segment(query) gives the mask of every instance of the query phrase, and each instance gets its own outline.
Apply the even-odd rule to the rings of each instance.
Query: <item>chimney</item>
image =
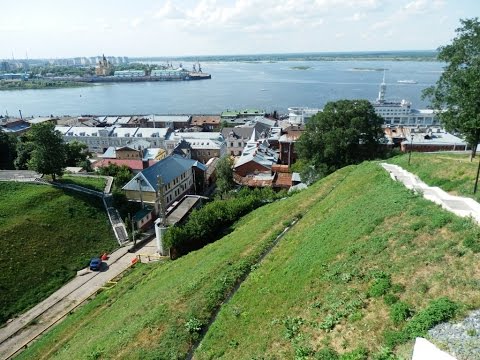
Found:
[[[142,168],[145,169],[149,167],[149,160],[147,159],[143,159],[142,162]]]

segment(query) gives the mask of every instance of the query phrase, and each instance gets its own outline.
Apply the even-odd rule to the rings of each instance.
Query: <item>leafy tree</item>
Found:
[[[66,150],[66,166],[79,166],[86,165],[85,162],[88,162],[88,158],[92,155],[88,148],[88,147],[85,143],[81,143],[77,141],[72,141],[72,142],[65,144]]]
[[[382,144],[384,134],[382,129],[383,119],[375,113],[374,108],[368,100],[341,100],[334,102],[330,102],[325,105],[324,109],[312,118],[306,125],[306,130],[302,135],[297,143],[300,160],[304,161],[309,165],[303,164],[306,169],[314,169],[319,176],[324,176],[340,168],[350,164],[355,164],[382,155],[384,148]],[[305,178],[312,178],[310,174]]]
[[[56,175],[62,175],[65,165],[66,155],[65,146],[61,134],[57,131],[55,131],[55,126],[51,123],[42,123],[40,124],[33,125],[29,132],[29,137],[33,145],[33,149],[30,160],[28,162],[28,168],[37,171],[38,173],[51,175],[54,181]]]
[[[16,147],[16,151],[17,155],[14,164],[16,169],[20,170],[24,170],[28,169],[28,161],[30,160],[34,147],[34,145],[28,132],[20,137]]]
[[[457,35],[450,44],[439,48],[438,59],[446,63],[444,71],[435,85],[424,90],[423,94],[425,98],[429,98],[436,109],[443,109],[438,115],[444,127],[448,130],[461,132],[472,148],[471,157],[475,156],[477,146],[480,140],[480,24],[478,18],[460,20],[461,27],[456,30]]]
[[[229,156],[225,156],[219,160],[217,164],[216,170],[217,176],[216,184],[217,188],[217,192],[222,196],[232,189],[235,184],[233,180],[233,160]]]
[[[16,150],[17,138],[13,135],[6,133],[0,129],[0,169],[14,169],[14,161],[16,157]]]
[[[124,165],[120,166],[116,164],[111,163],[106,166],[98,169],[98,173],[101,175],[114,177],[114,185],[116,189],[120,189],[128,182],[132,179],[132,171],[128,166]]]

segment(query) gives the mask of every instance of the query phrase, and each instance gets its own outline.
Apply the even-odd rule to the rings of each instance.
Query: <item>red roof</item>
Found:
[[[134,170],[143,170],[143,161],[141,160],[130,160],[110,159],[103,159],[98,161],[93,164],[93,168],[99,168],[108,166],[110,164],[115,164],[119,166],[125,165],[131,169]],[[149,159],[148,164],[149,167],[154,164],[158,162],[159,161],[154,160],[150,160]]]
[[[288,188],[292,186],[292,174],[288,173],[277,173],[276,177],[274,181],[274,186]]]
[[[285,173],[289,173],[289,167],[288,165],[274,164],[273,164],[271,168],[272,172]]]

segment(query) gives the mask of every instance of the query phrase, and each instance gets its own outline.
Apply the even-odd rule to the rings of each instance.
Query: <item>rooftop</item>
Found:
[[[191,119],[189,115],[153,115],[155,114],[144,117],[146,118],[148,122],[187,122]]]
[[[204,171],[206,170],[205,165],[194,160],[184,158],[178,155],[172,155],[165,158],[146,169],[145,169],[138,174],[129,182],[123,187],[123,190],[130,190],[137,191],[139,187],[138,182],[140,182],[142,191],[155,192],[158,190],[158,177],[161,176],[164,184],[167,184],[182,174],[188,171],[193,167],[197,167]]]

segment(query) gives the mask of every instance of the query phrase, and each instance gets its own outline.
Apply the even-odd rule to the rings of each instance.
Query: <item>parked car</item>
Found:
[[[92,258],[89,266],[90,270],[95,271],[99,271],[101,267],[102,261],[100,258]]]

